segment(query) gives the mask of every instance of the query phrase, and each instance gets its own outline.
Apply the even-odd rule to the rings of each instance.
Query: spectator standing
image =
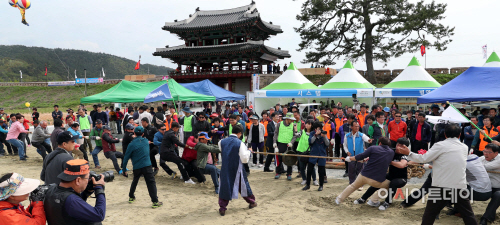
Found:
[[[116,108],[116,111],[115,111],[117,119],[116,121],[116,125],[118,134],[122,134],[122,120],[124,119],[124,115],[120,110],[120,108]]]
[[[391,148],[395,148],[397,143],[397,140],[406,136],[407,130],[407,126],[405,122],[401,120],[402,115],[398,110],[394,115],[394,120],[388,123],[388,132],[390,137],[391,143]]]
[[[78,109],[77,121],[80,125],[80,129],[82,133],[83,136],[90,136],[90,133],[92,129],[92,125],[94,124],[90,116],[86,115],[83,109]],[[91,140],[85,138],[82,146],[83,150],[87,155],[87,146],[89,151],[92,151],[93,149]],[[88,160],[88,159],[89,158],[85,159]]]
[[[59,110],[59,106],[58,105],[54,105],[54,111],[52,113],[52,117],[54,122],[57,118],[58,119],[62,120],[63,119],[63,115],[62,111]]]
[[[32,114],[32,121],[39,120],[39,116],[40,118],[38,111],[37,113],[37,109],[35,106],[32,111],[33,111]]]
[[[112,130],[112,134],[116,134],[117,132],[117,127],[115,126],[117,126],[116,122],[117,118],[116,113],[114,110],[114,108],[110,108],[110,111],[108,112],[109,120],[109,125]]]
[[[94,117],[91,118],[93,122],[93,127],[95,127],[96,123],[97,120],[101,120],[101,121],[103,125],[107,125],[108,123],[108,118],[106,113],[102,111],[102,107],[99,103],[97,106],[97,111],[98,112],[94,113]]]

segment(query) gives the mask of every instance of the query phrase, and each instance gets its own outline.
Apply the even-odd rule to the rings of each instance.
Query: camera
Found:
[[[327,134],[327,131],[323,131],[325,130],[321,131],[321,134]]]
[[[97,181],[101,180],[99,179],[104,179],[104,182],[112,182],[114,179],[114,172],[112,171],[107,171],[102,173],[102,175],[95,173],[97,172],[91,171],[90,172],[89,180],[86,190],[89,191],[93,190],[94,186],[92,179],[93,178]]]
[[[45,196],[48,189],[49,189],[49,185],[39,185],[37,188],[30,193],[29,200],[31,202],[44,201]]]

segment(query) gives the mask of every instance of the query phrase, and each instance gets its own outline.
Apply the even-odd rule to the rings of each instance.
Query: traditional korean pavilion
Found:
[[[283,32],[280,26],[262,20],[254,2],[249,5],[225,10],[212,10],[208,11],[196,9],[195,13],[184,20],[165,23],[163,30],[176,34],[185,43],[174,47],[157,48],[153,55],[170,59],[179,66],[169,75],[181,83],[206,79],[210,79],[220,86],[227,86],[228,90],[233,91],[233,85],[239,89],[235,92],[243,93],[251,89],[250,79],[252,75],[266,70],[267,66],[279,59],[289,58],[290,54],[286,51],[279,48],[273,48],[265,45],[264,41],[269,39],[271,35],[276,35]]]

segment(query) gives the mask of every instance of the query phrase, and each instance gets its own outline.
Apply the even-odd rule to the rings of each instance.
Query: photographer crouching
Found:
[[[64,171],[57,176],[61,181],[58,187],[54,184],[49,186],[45,196],[44,204],[48,225],[61,225],[70,224],[74,225],[81,224],[101,224],[105,217],[106,207],[106,201],[104,191],[106,177],[103,175],[97,175],[89,170],[89,165],[87,161],[82,159],[74,159],[66,162]],[[97,200],[94,208],[85,201],[93,192]],[[113,179],[108,178],[108,182]]]
[[[31,204],[26,209],[20,203],[28,199],[29,194],[39,186],[40,181],[38,180],[26,178],[16,173],[7,173],[0,178],[0,223],[3,225],[16,225],[20,224],[29,225],[45,225],[46,219],[42,199],[30,199]]]

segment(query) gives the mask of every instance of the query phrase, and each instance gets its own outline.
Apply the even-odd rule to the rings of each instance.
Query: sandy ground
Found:
[[[295,178],[291,181],[286,181],[283,177],[278,180],[274,179],[274,173],[264,173],[260,170],[253,170],[249,178],[251,187],[256,197],[258,207],[248,210],[248,205],[241,197],[230,202],[226,216],[222,217],[218,214],[218,197],[214,192],[214,186],[208,174],[206,184],[188,185],[178,179],[171,180],[165,172],[161,171],[156,177],[159,198],[164,204],[163,208],[151,209],[151,203],[144,180],[140,180],[136,193],[137,200],[132,204],[128,204],[128,191],[133,177],[116,176],[114,182],[106,184],[107,212],[103,224],[137,225],[142,224],[301,224],[420,224],[425,205],[420,202],[408,209],[403,209],[398,206],[401,200],[397,200],[387,211],[380,211],[367,205],[354,205],[352,201],[360,197],[365,192],[357,191],[347,199],[345,203],[339,206],[334,203],[334,199],[348,184],[347,179],[333,179],[337,176],[330,177],[322,192],[318,192],[316,186],[312,186],[309,191],[302,191],[301,178]],[[15,172],[30,178],[38,178],[41,170],[42,160],[33,147],[28,147],[28,154],[29,158],[27,162],[19,162],[18,157],[8,156],[0,158],[0,173]],[[436,224],[464,224],[460,218],[446,215],[446,210],[443,210]],[[474,202],[473,208],[478,220],[486,208],[487,202]],[[98,172],[113,170],[112,163],[100,153],[99,156],[102,167]],[[410,184],[408,188],[418,188],[421,184]],[[178,171],[175,165],[168,163],[171,168]],[[93,205],[95,200],[91,198],[88,202]],[[131,162],[127,167],[132,168]]]

